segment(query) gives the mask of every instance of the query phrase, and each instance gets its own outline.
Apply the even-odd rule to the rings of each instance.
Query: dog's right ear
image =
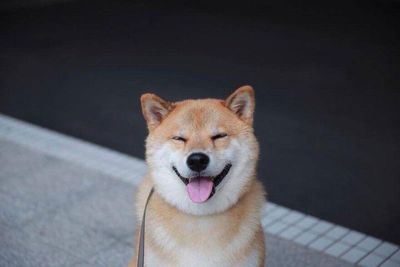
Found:
[[[166,101],[154,94],[146,93],[141,96],[141,102],[142,112],[146,120],[149,131],[151,131],[156,128],[170,111],[173,105],[167,101]]]

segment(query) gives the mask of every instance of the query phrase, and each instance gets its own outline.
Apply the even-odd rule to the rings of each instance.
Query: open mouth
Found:
[[[228,163],[224,168],[218,175],[214,177],[210,176],[200,176],[189,178],[184,177],[180,174],[175,166],[172,167],[174,171],[181,180],[186,185],[187,191],[191,200],[196,203],[202,203],[206,201],[212,197],[215,193],[216,188],[222,181],[228,173],[232,165]]]

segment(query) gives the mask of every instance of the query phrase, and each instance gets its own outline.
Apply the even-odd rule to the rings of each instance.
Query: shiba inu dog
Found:
[[[141,98],[142,111],[147,122],[149,134],[146,140],[146,159],[148,166],[148,173],[144,178],[138,189],[136,207],[137,219],[140,226],[146,201],[150,191],[154,187],[154,192],[147,207],[144,258],[145,266],[150,267],[214,267],[260,267],[265,265],[265,248],[264,235],[260,220],[262,207],[265,201],[265,191],[255,175],[259,149],[257,141],[253,133],[253,116],[255,105],[254,92],[251,86],[243,86],[238,89],[225,100],[211,99],[187,100],[176,102],[168,102],[153,94],[144,94]],[[130,263],[130,267],[136,267],[137,254]]]

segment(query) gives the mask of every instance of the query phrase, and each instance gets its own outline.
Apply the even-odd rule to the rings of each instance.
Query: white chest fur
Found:
[[[155,218],[149,221],[147,225],[149,229],[146,234],[151,235],[152,242],[146,245],[145,260],[147,267],[164,266],[187,266],[212,267],[251,266],[258,266],[260,259],[260,253],[257,249],[252,247],[252,243],[259,225],[256,216],[249,216],[241,219],[237,228],[231,229],[229,220],[220,220],[223,218],[213,218],[184,221],[176,221],[173,226],[170,224],[166,225]]]
[[[250,251],[250,253],[238,261],[236,261],[226,253],[223,252],[223,248],[220,248],[218,255],[211,254],[207,256],[204,255],[192,250],[176,251],[173,260],[169,259],[162,258],[150,248],[146,252],[145,259],[146,267],[157,267],[161,266],[170,267],[186,267],[188,266],[195,267],[252,267],[259,266],[260,262],[260,252],[255,248]]]

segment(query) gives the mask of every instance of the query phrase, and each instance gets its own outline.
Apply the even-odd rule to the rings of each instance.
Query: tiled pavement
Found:
[[[69,137],[14,120],[0,115],[0,267],[81,266],[126,266],[133,252],[134,212],[134,198],[135,186],[146,170],[143,162],[125,155]],[[265,210],[263,222],[267,235],[267,266],[349,266],[353,263],[363,266],[400,266],[400,253],[397,246],[351,230],[271,203]]]

